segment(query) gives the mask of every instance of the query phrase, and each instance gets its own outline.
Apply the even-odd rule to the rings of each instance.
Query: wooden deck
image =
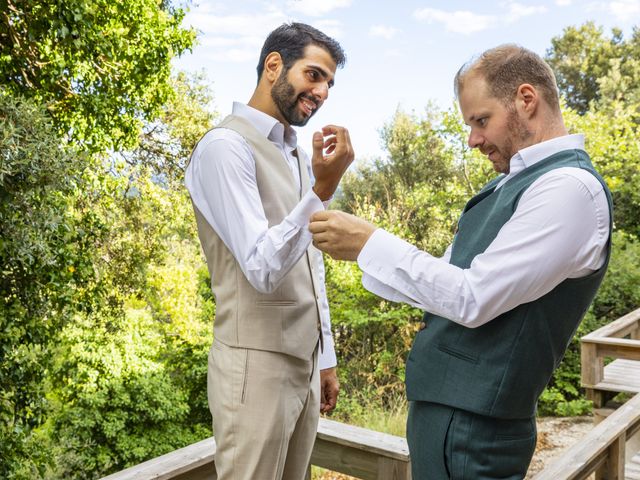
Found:
[[[621,318],[581,338],[581,381],[588,398],[593,401],[595,408],[602,408],[609,399],[619,392],[634,393],[640,392],[640,308]],[[612,361],[605,366],[608,359]]]
[[[630,462],[626,465],[625,480],[640,480],[640,452],[634,456]]]
[[[593,386],[594,389],[615,392],[640,393],[640,361],[621,359],[617,359],[604,367],[602,380]]]

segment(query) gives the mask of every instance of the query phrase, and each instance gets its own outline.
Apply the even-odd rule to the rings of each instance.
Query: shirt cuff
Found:
[[[395,268],[413,247],[411,244],[403,240],[380,228],[377,228],[365,244],[357,258],[357,262],[360,269],[378,279],[381,273],[386,269],[387,274]]]
[[[326,209],[324,204],[315,193],[310,189],[291,212],[288,217],[289,220],[300,227],[304,227],[308,225],[310,216],[317,211],[322,211]]]
[[[334,344],[333,337],[331,336],[324,336],[323,341],[323,350],[319,353],[318,366],[319,370],[322,370],[335,367],[337,365],[337,361]]]

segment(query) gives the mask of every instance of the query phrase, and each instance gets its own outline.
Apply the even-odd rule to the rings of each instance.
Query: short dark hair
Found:
[[[462,66],[455,76],[454,89],[457,98],[464,87],[465,80],[470,74],[479,73],[485,80],[490,93],[493,97],[506,104],[513,100],[520,85],[528,83],[541,91],[543,97],[551,107],[559,108],[559,97],[557,83],[551,67],[537,54],[520,46],[513,44],[505,44],[486,51]]]
[[[267,56],[272,52],[278,52],[282,58],[285,70],[286,71],[298,60],[304,56],[304,51],[307,46],[311,44],[315,45],[324,49],[330,54],[338,67],[344,66],[346,59],[345,53],[340,45],[337,41],[311,26],[303,23],[293,22],[283,24],[271,32],[265,41],[261,51],[257,68],[258,80],[259,82],[264,68],[264,63]]]

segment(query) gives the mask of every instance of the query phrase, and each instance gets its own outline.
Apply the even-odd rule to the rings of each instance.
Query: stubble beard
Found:
[[[283,117],[290,126],[305,126],[309,120],[314,114],[316,109],[307,117],[298,110],[298,103],[299,95],[297,95],[293,86],[287,81],[287,71],[283,71],[276,82],[273,86],[271,92],[271,96]]]

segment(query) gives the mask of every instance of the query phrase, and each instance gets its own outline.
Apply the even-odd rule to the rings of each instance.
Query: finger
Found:
[[[313,154],[314,157],[322,158],[323,152],[323,136],[321,132],[314,132],[312,140]]]
[[[313,234],[313,241],[317,244],[319,245],[328,244],[329,240],[328,238],[328,234],[326,232],[322,231],[322,232]]]
[[[324,142],[323,147],[326,148],[331,145],[336,143],[337,141],[336,137],[333,135],[324,139]]]
[[[318,211],[313,213],[310,218],[310,222],[320,222],[328,220],[331,216],[330,211],[326,210],[320,210]]]
[[[324,234],[327,230],[327,226],[325,221],[317,221],[315,222],[311,222],[308,227],[309,231],[313,234],[314,238],[314,240],[319,241],[319,236]],[[323,240],[327,240],[324,238],[320,239]]]
[[[349,133],[346,128],[342,127],[338,127],[334,125],[328,125],[329,128],[331,128],[330,133],[327,133],[323,127],[322,132],[325,136],[331,133],[335,136],[337,143],[342,144],[347,142],[347,137],[345,136]]]
[[[337,134],[337,132],[344,128],[334,125],[330,124],[323,127],[322,126],[322,131],[323,135],[328,136],[328,135]]]

